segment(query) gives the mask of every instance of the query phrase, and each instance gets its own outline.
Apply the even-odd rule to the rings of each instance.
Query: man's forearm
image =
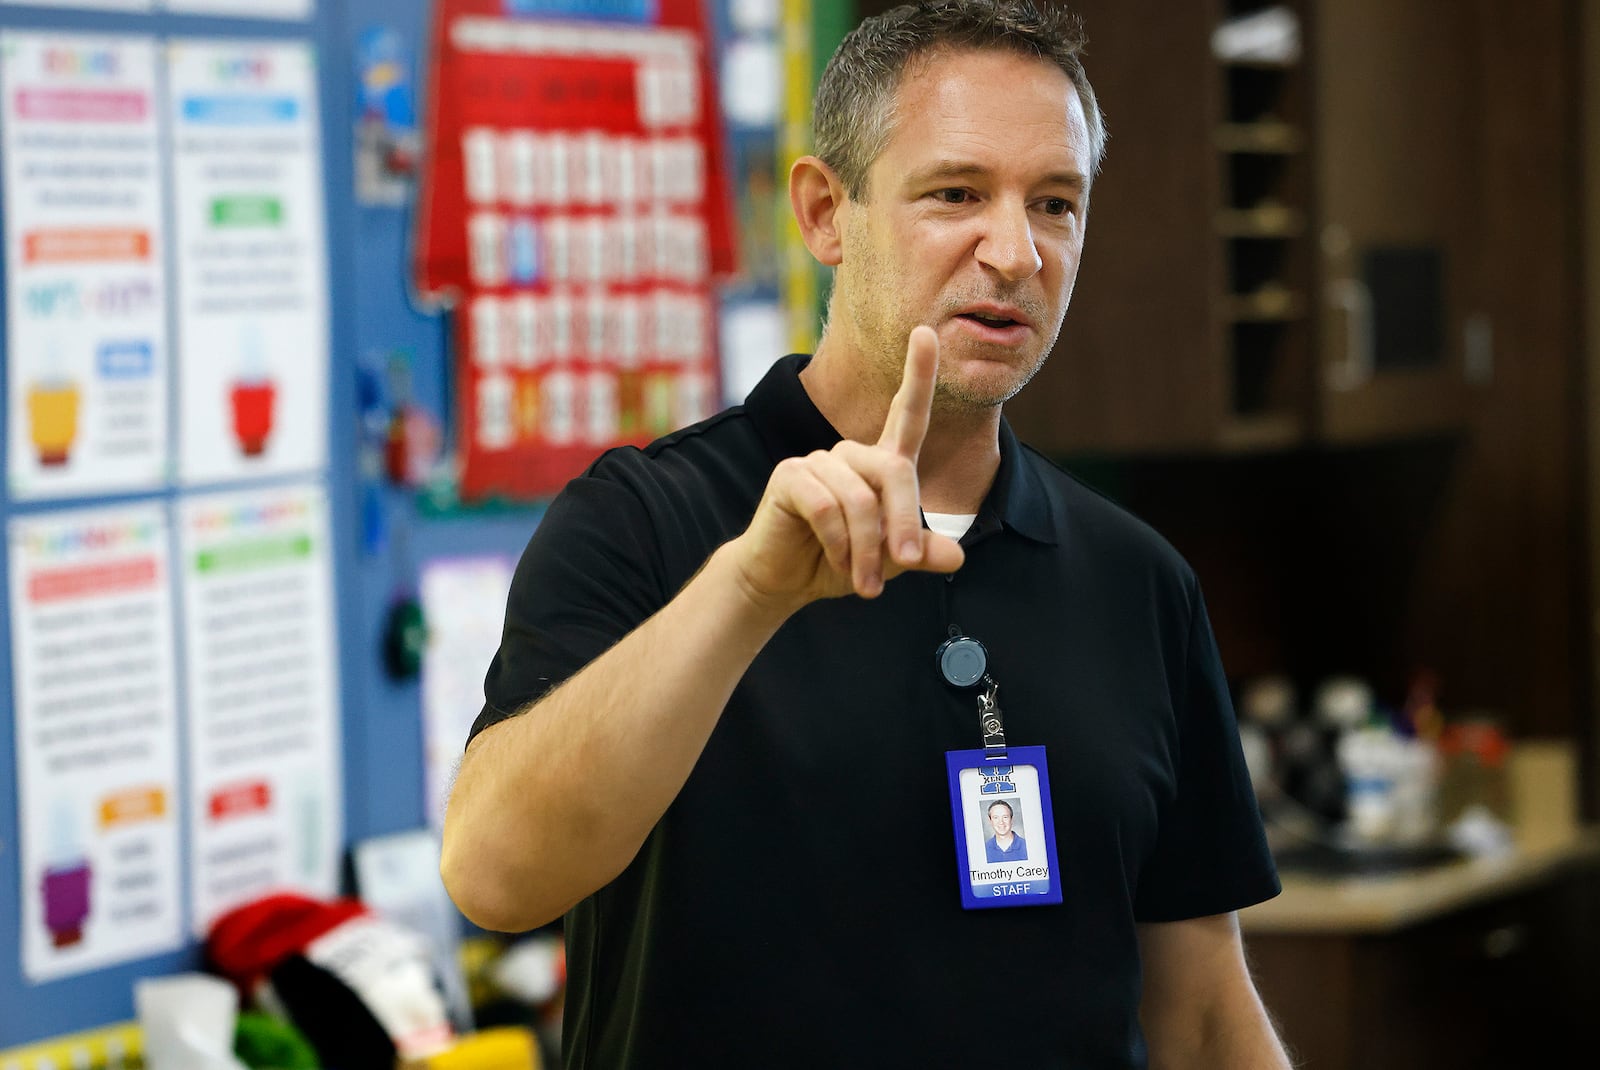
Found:
[[[1144,989],[1140,1015],[1148,1046],[1150,1070],[1211,1070],[1222,1066],[1234,1070],[1286,1070],[1291,1065],[1248,971],[1236,916],[1232,913],[1139,926]]]
[[[525,712],[482,731],[463,756],[446,813],[441,870],[450,895],[470,920],[490,930],[519,931],[547,923],[622,872],[688,777],[736,684],[789,613],[758,601],[743,588],[731,559],[730,544],[718,550],[669,604],[592,663]]]
[[[1192,1017],[1185,1027],[1171,1028],[1157,1037],[1151,1037],[1150,1070],[1212,1070],[1223,1066],[1233,1070],[1290,1070],[1292,1064],[1260,999],[1251,987],[1210,1005]]]

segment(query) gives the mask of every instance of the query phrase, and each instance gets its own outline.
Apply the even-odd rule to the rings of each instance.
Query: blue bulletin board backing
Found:
[[[413,492],[361,475],[359,379],[364,365],[404,362],[412,401],[436,415],[446,412],[448,341],[441,318],[413,306],[406,285],[409,207],[357,203],[352,146],[358,94],[357,57],[374,29],[387,29],[409,54],[411,80],[419,107],[425,90],[416,63],[425,53],[428,6],[420,0],[319,0],[308,20],[291,20],[0,6],[0,29],[188,38],[268,39],[311,42],[318,56],[330,306],[329,467],[325,474],[331,510],[341,704],[346,846],[371,836],[424,826],[420,689],[416,680],[389,679],[380,653],[392,601],[413,594],[419,566],[432,557],[486,554],[516,558],[543,510],[538,504],[462,515],[424,515]],[[0,612],[0,896],[0,1049],[135,1017],[132,985],[142,977],[200,968],[200,946],[192,940],[180,950],[46,983],[33,984],[22,974],[19,831],[9,615]],[[180,493],[173,488],[151,494],[85,497],[51,502],[14,502],[0,495],[0,523],[54,509],[136,502],[176,503]],[[9,576],[0,568],[0,587],[9,599]],[[5,376],[0,374],[0,412],[4,411]],[[202,488],[223,490],[243,485],[223,483]],[[183,658],[182,634],[176,637],[177,655]],[[503,606],[483,607],[498,618]]]

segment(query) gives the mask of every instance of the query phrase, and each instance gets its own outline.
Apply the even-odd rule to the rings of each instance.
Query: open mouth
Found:
[[[959,318],[970,320],[983,326],[993,328],[1005,328],[1025,325],[1020,321],[1000,315],[980,312],[959,313]]]

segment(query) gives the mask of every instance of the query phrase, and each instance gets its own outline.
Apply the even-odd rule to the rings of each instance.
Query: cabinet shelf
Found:
[[[1215,230],[1221,236],[1227,238],[1281,238],[1286,239],[1298,237],[1305,232],[1305,218],[1301,212],[1280,204],[1262,204],[1251,208],[1221,210],[1215,214]]]
[[[1300,60],[1285,60],[1242,58],[1231,58],[1218,59],[1219,65],[1226,68],[1280,72],[1285,72],[1297,69],[1300,65]]]
[[[1274,412],[1247,416],[1237,416],[1222,425],[1219,433],[1218,446],[1224,451],[1250,452],[1288,449],[1301,444],[1306,436],[1306,422],[1299,414],[1291,412]]]
[[[1215,130],[1213,137],[1215,147],[1220,151],[1230,153],[1275,155],[1300,153],[1304,148],[1306,140],[1302,130],[1288,123],[1276,120],[1259,120],[1254,122],[1221,124]]]
[[[1251,293],[1226,295],[1222,303],[1222,314],[1227,321],[1236,323],[1247,322],[1286,322],[1301,319],[1305,313],[1306,303],[1303,294],[1278,286],[1269,285]]]

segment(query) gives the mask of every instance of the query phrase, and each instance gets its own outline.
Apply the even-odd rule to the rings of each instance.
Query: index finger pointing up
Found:
[[[930,326],[920,325],[912,330],[908,340],[907,353],[902,382],[892,401],[878,445],[911,459],[916,459],[928,429],[938,365],[939,345],[936,333]]]

